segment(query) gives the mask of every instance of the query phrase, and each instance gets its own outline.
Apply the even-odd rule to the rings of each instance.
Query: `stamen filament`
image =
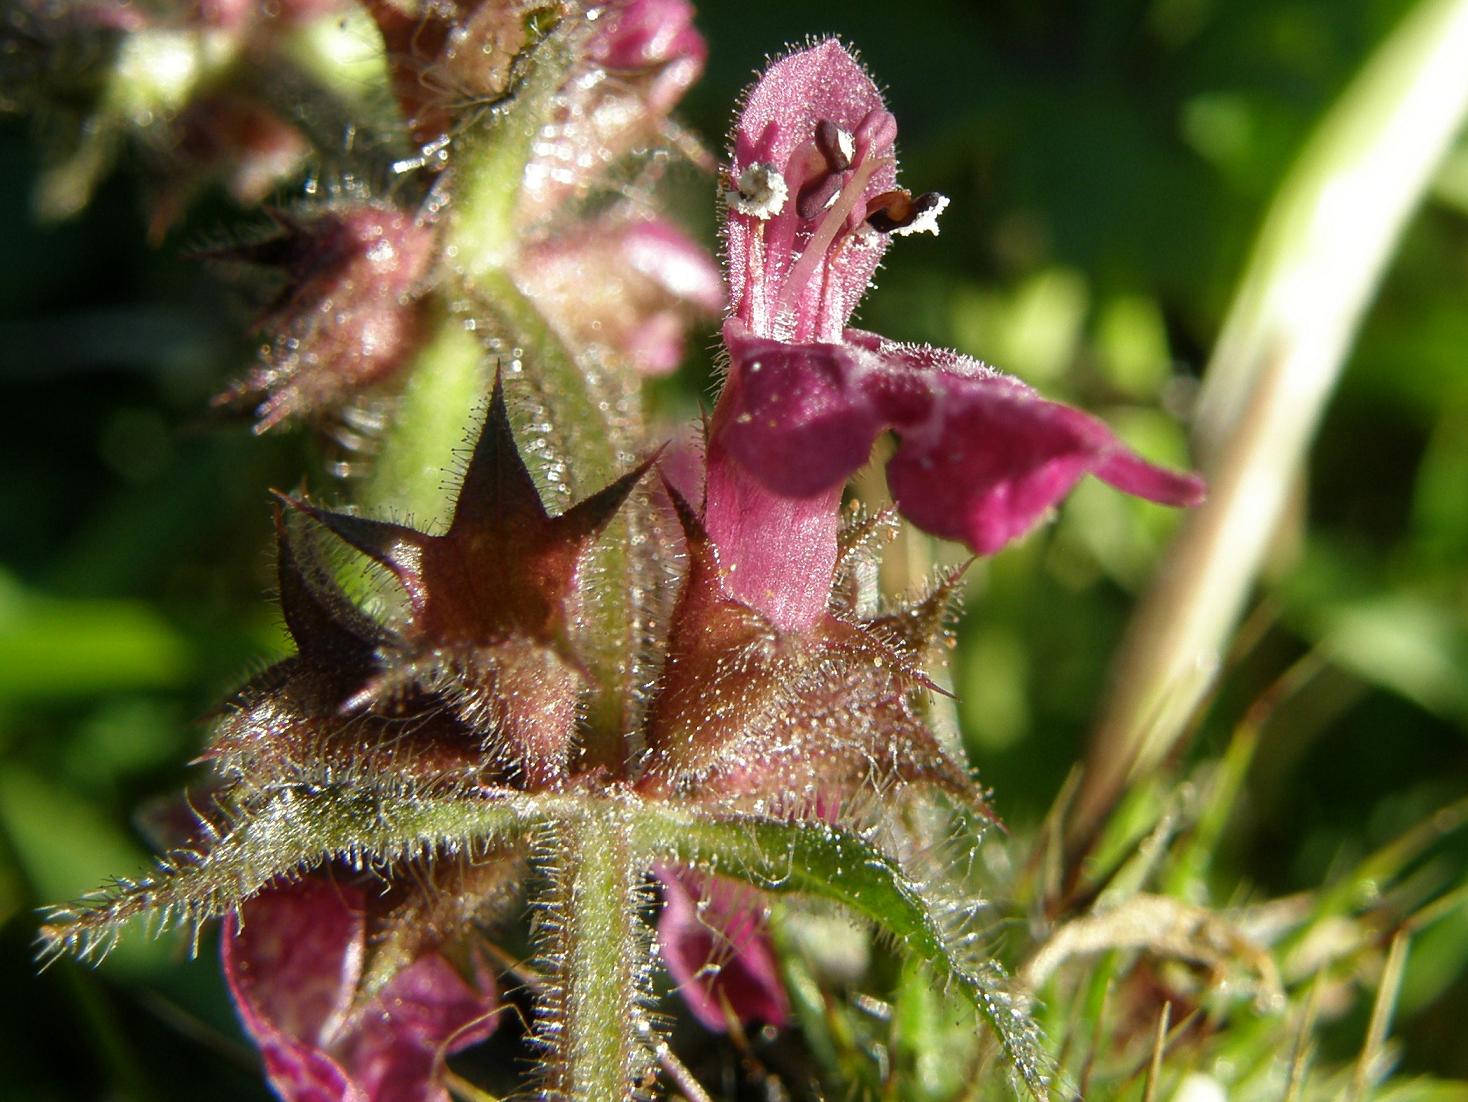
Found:
[[[888,157],[867,158],[857,167],[851,179],[841,191],[837,200],[827,212],[786,279],[778,301],[778,315],[793,310],[817,266],[825,256],[837,234],[844,225],[874,172]]]

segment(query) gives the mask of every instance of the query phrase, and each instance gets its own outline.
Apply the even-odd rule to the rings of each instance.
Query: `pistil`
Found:
[[[837,236],[845,227],[856,204],[860,200],[871,177],[878,167],[890,160],[890,153],[875,157],[867,157],[856,166],[851,177],[840,190],[817,227],[810,237],[800,257],[785,280],[778,303],[780,316],[794,312],[800,298],[822,260],[826,258]]]

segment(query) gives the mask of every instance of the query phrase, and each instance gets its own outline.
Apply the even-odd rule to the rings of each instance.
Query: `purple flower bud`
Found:
[[[517,264],[517,281],[572,344],[600,344],[612,348],[643,374],[658,375],[672,371],[682,359],[685,331],[693,315],[716,315],[725,303],[721,273],[705,250],[665,219],[607,216],[528,248]]]
[[[534,154],[526,168],[519,215],[528,223],[538,222],[552,213],[570,196],[586,193],[619,158],[662,141],[668,115],[702,72],[708,47],[693,25],[694,10],[688,0],[610,0],[600,5],[590,5],[586,17],[591,24],[581,63],[573,67],[559,91],[553,119],[536,138]]]
[[[693,6],[685,0],[614,0],[600,9],[598,26],[588,50],[588,58],[610,72],[648,76],[644,97],[649,112],[665,117],[700,74],[707,56],[707,45],[693,25]]]
[[[252,96],[226,91],[200,98],[189,104],[171,124],[173,170],[152,196],[148,235],[154,243],[160,242],[196,192],[212,180],[220,181],[235,202],[249,208],[262,202],[274,188],[301,166],[310,148],[302,132]]]
[[[286,286],[256,326],[272,338],[261,365],[215,401],[221,405],[254,405],[260,432],[296,415],[314,414],[345,401],[359,390],[388,378],[416,348],[419,325],[416,299],[434,258],[434,232],[405,212],[385,205],[363,205],[329,210],[311,217],[271,212],[282,233],[255,245],[215,252],[210,257],[276,267],[286,278]]]

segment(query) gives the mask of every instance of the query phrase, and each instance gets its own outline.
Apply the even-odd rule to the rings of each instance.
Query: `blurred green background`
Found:
[[[0,485],[0,1003],[0,1094],[9,1099],[265,1097],[253,1057],[237,1034],[207,938],[196,964],[180,939],[128,940],[99,971],[61,963],[38,978],[30,958],[37,909],[146,864],[138,810],[199,778],[185,764],[202,743],[202,719],[226,691],[285,647],[273,605],[267,487],[289,487],[322,458],[300,435],[252,436],[206,416],[208,399],[250,359],[246,307],[179,251],[216,242],[244,217],[219,195],[206,196],[159,249],[145,247],[139,164],[124,162],[80,218],[54,227],[29,217],[39,157],[31,126],[8,118],[0,135],[0,343],[9,475]],[[1173,0],[829,5],[748,0],[701,11],[711,62],[681,116],[717,150],[736,94],[769,52],[832,31],[859,48],[901,120],[904,183],[952,197],[941,237],[901,241],[857,320],[865,329],[961,349],[1105,416],[1150,457],[1187,463],[1185,422],[1195,385],[1267,203],[1315,122],[1409,5],[1393,0]],[[1216,897],[1231,902],[1310,889],[1468,790],[1468,204],[1468,145],[1461,142],[1404,238],[1328,413],[1269,580],[1192,752],[1218,755],[1232,727],[1286,668],[1313,651],[1321,668],[1269,723],[1230,828]],[[952,671],[969,752],[1016,837],[1038,823],[1081,753],[1125,619],[1177,519],[1164,511],[1087,485],[1051,527],[976,571]],[[1468,915],[1454,911],[1415,943],[1398,1018],[1403,1070],[1468,1078]],[[693,410],[709,368],[698,361],[657,394],[667,411]],[[1463,884],[1468,850],[1448,840],[1422,874]],[[712,202],[691,209],[712,242]]]

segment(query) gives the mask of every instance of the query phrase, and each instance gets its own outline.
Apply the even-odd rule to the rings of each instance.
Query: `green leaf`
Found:
[[[252,806],[224,810],[228,825],[211,829],[212,840],[198,850],[179,850],[162,859],[154,872],[135,880],[123,879],[69,907],[56,908],[41,932],[41,959],[67,954],[98,960],[111,949],[129,921],[144,920],[154,935],[180,925],[192,927],[232,910],[278,877],[292,877],[335,858],[356,866],[393,864],[435,851],[474,852],[525,831],[545,818],[536,798],[513,792],[473,798],[426,797],[332,787],[283,786]]]
[[[925,899],[922,890],[887,854],[855,835],[821,822],[772,820],[744,814],[722,814],[662,806],[644,806],[635,817],[632,830],[633,845],[651,860],[674,860],[746,882],[767,892],[804,893],[835,901],[870,920],[933,971],[940,984],[958,991],[979,1011],[1004,1048],[1014,1072],[1037,1098],[1048,1097],[1049,1073],[1038,1030],[1023,1003],[1010,990],[1009,979],[997,961],[974,958],[968,943],[971,931]]]

